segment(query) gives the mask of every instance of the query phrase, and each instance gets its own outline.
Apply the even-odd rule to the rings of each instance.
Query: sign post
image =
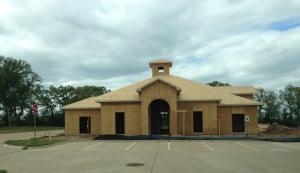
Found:
[[[248,136],[248,124],[250,120],[250,119],[249,115],[245,115],[245,120],[246,132],[246,136]]]
[[[34,103],[32,107],[32,112],[34,120],[34,139],[36,142],[36,117],[38,114],[38,107],[37,103]]]

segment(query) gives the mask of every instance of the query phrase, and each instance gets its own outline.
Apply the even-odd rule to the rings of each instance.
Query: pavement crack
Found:
[[[155,153],[151,167],[151,173],[153,173],[155,163],[156,163],[158,152],[160,142],[158,142],[157,145]]]

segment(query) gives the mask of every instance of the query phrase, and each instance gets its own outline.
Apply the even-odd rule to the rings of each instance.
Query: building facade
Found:
[[[152,70],[152,77],[147,79],[102,95],[85,99],[63,107],[65,114],[65,134],[70,135],[90,134],[93,135],[110,135],[119,134],[131,136],[138,135],[212,135],[253,134],[257,134],[258,122],[258,117],[257,106],[261,104],[253,100],[255,89],[249,86],[229,87],[213,87],[169,74],[172,66],[172,62],[164,60],[157,60],[149,63],[149,65]]]

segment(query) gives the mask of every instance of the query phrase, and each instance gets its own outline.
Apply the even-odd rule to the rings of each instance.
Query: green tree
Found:
[[[288,122],[283,122],[287,125],[291,126],[295,126],[300,125],[299,122],[299,108],[300,110],[299,103],[299,88],[295,87],[291,86],[293,85],[289,85],[284,88],[284,89],[279,91],[280,94],[279,95],[280,101],[282,105],[285,109],[284,113],[287,114],[288,120]]]
[[[47,88],[42,90],[40,93],[39,102],[40,102],[41,112],[42,115],[39,123],[46,125],[56,126],[58,125],[63,126],[64,124],[64,115],[62,110],[61,109],[62,106],[81,100],[92,96],[97,96],[105,93],[109,91],[105,87],[101,86],[100,87],[94,86],[82,86],[78,87],[68,86],[60,86],[56,87],[51,85]],[[30,120],[30,117],[28,117],[28,120]]]
[[[264,120],[264,111],[265,113],[264,109],[266,97],[267,92],[266,94],[266,91],[262,88],[257,88],[256,91],[257,91],[255,95],[256,102],[257,101],[261,103],[263,104],[261,105],[259,105],[258,108],[259,118],[259,122],[263,122]]]
[[[265,123],[269,123],[278,122],[280,119],[280,103],[278,102],[277,95],[275,92],[271,91],[267,91],[265,95],[264,103],[263,107],[265,114],[263,120]]]
[[[36,95],[38,91],[41,86],[41,77],[36,73],[32,69],[30,65],[25,61],[12,58],[8,57],[0,56],[0,102],[1,108],[4,112],[4,121],[5,125],[11,125],[13,119],[15,120],[16,124],[20,124],[21,117],[24,113],[24,111],[29,110],[31,105],[34,101],[36,99]]]
[[[300,126],[300,87],[294,87],[296,98],[297,110],[296,121],[295,119],[297,126]]]
[[[217,87],[226,86],[232,86],[228,83],[223,83],[218,81],[214,81],[206,84],[209,85],[213,87]]]
[[[81,100],[89,97],[102,95],[103,94],[108,92],[110,91],[105,88],[106,87],[100,86],[101,87],[95,86],[91,86],[85,85],[87,86],[81,86],[76,88],[75,91],[76,96],[75,97],[76,100]]]

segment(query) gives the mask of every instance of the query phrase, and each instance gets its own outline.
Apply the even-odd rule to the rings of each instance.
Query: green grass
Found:
[[[0,173],[7,173],[7,171],[6,170],[0,169]]]
[[[9,140],[5,141],[5,144],[12,145],[28,147],[32,147],[43,146],[54,144],[56,143],[66,141],[63,139],[58,139],[52,138],[49,142],[49,138],[47,137],[39,137],[41,138],[37,138],[35,139],[33,138],[25,140]]]
[[[0,127],[0,134],[6,133],[10,133],[25,132],[29,132],[34,131],[34,130],[33,126],[14,126],[10,127],[4,126],[5,127]],[[64,127],[60,127],[44,126],[37,126],[37,131],[41,131],[54,130],[60,130],[64,129]]]

